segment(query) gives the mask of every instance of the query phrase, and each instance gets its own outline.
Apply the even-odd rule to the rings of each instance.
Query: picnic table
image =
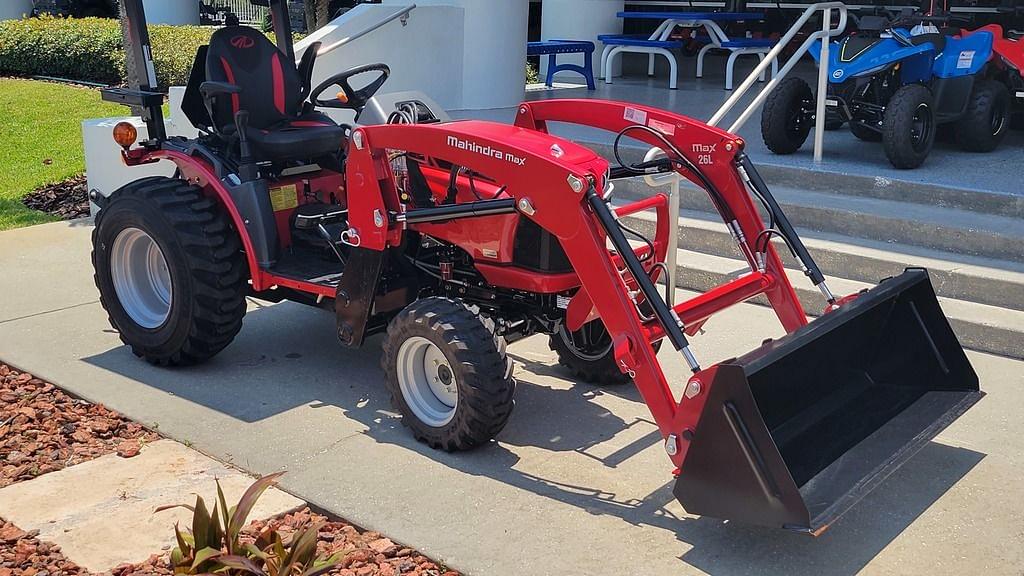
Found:
[[[726,66],[726,89],[732,89],[734,62],[740,56],[746,54],[756,54],[762,61],[775,42],[771,39],[730,38],[720,23],[764,20],[765,14],[754,12],[693,12],[638,11],[617,13],[618,18],[657,20],[663,21],[650,36],[636,35],[602,35],[597,38],[605,44],[601,62],[601,73],[606,83],[612,83],[611,72],[615,57],[624,52],[645,53],[649,55],[648,76],[654,76],[655,56],[660,55],[666,58],[670,65],[670,88],[675,90],[678,65],[672,49],[681,48],[685,45],[682,40],[672,40],[671,36],[676,27],[703,28],[708,36],[700,38],[708,42],[698,53],[696,77],[703,77],[703,59],[709,51],[715,49],[728,50],[730,54]],[[773,76],[777,71],[777,61],[773,59],[772,64]],[[760,79],[764,82],[765,76],[763,72]]]

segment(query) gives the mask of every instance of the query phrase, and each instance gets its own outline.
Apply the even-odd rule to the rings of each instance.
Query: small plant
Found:
[[[211,512],[199,495],[194,506],[179,504],[159,507],[156,512],[174,508],[185,508],[193,512],[192,527],[183,532],[176,523],[175,530],[177,545],[171,552],[171,563],[175,574],[214,574],[232,576],[250,575],[265,576],[317,576],[332,570],[344,557],[346,552],[340,552],[328,557],[317,556],[316,548],[319,525],[295,533],[286,542],[278,532],[268,526],[252,542],[242,538],[241,532],[255,503],[266,490],[277,482],[283,472],[266,476],[253,483],[235,506],[228,508],[221,485],[217,481],[217,500]]]
[[[532,84],[540,82],[539,72],[537,68],[531,63],[527,61],[525,70],[526,80],[527,84]]]

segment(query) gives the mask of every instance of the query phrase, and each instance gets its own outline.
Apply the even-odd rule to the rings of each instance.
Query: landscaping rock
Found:
[[[136,455],[141,444],[158,439],[156,434],[104,407],[74,398],[30,374],[21,372],[0,363],[0,455],[0,488],[117,451],[123,451],[125,458]]]

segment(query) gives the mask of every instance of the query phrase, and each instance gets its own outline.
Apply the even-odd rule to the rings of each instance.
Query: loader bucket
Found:
[[[981,398],[977,377],[941,310],[926,271],[913,268],[863,294],[853,302],[780,339],[718,366],[673,493],[689,513],[818,534]]]

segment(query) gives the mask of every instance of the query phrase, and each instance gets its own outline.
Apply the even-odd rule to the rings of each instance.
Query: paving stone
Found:
[[[144,446],[138,456],[128,459],[112,454],[56,472],[0,489],[0,515],[26,531],[39,530],[39,540],[58,544],[69,560],[93,572],[107,571],[121,564],[144,562],[151,554],[174,542],[172,525],[176,522],[190,526],[190,512],[182,509],[153,513],[159,505],[195,502],[196,493],[212,504],[216,496],[215,480],[220,479],[229,503],[235,502],[252,482],[252,478],[172,440],[161,440]],[[303,506],[305,502],[273,487],[261,496],[250,519],[271,517]]]

